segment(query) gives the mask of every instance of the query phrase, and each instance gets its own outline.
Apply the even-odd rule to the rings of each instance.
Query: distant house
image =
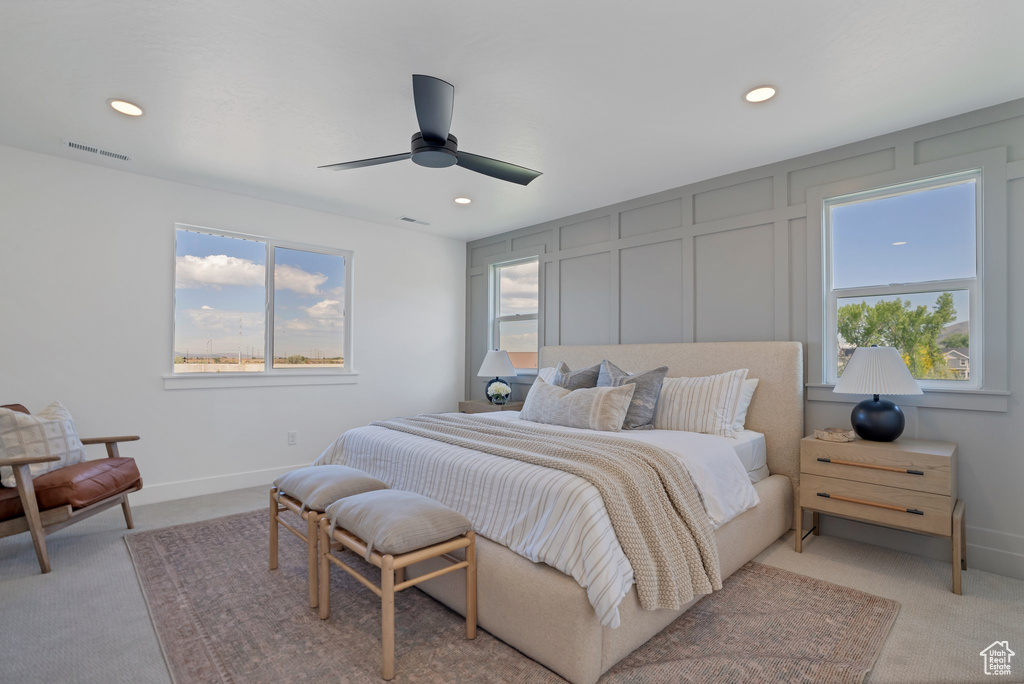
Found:
[[[968,348],[954,348],[946,350],[943,354],[948,370],[951,371],[958,380],[970,380],[970,357]]]

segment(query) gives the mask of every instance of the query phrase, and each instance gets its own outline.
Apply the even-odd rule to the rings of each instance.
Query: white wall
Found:
[[[177,183],[0,146],[0,404],[19,402],[36,411],[57,398],[68,407],[82,436],[140,434],[142,441],[123,446],[122,455],[136,457],[146,487],[132,501],[142,503],[267,483],[289,467],[310,463],[330,441],[349,428],[390,416],[456,409],[464,384],[465,243],[277,203]],[[354,251],[354,362],[360,381],[351,385],[164,390],[162,377],[171,370],[174,222],[267,236]],[[298,446],[287,446],[286,432],[298,431]]]
[[[965,500],[969,566],[1024,579],[1024,425],[1020,395],[1024,372],[1024,238],[1024,99],[813,154],[721,177],[475,241],[467,244],[467,395],[481,398],[484,384],[472,376],[487,348],[488,264],[539,253],[542,267],[541,335],[544,345],[743,340],[799,340],[813,348],[816,336],[810,313],[820,286],[811,273],[810,243],[815,189],[835,183],[877,178],[877,174],[933,175],[933,163],[955,162],[963,155],[996,155],[999,161],[986,169],[986,237],[1005,227],[1009,235],[1005,251],[985,257],[987,276],[1009,264],[1008,281],[985,296],[986,332],[1000,336],[1001,358],[988,358],[984,392],[952,399],[931,391],[923,397],[900,398],[908,419],[906,436],[953,441],[959,444],[959,496]],[[950,542],[827,517],[822,531],[949,560]],[[848,425],[854,398],[831,394],[830,388],[809,386],[805,428]],[[520,397],[527,386],[515,387]]]

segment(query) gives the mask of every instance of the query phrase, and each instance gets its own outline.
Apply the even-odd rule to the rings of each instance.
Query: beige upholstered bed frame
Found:
[[[669,377],[710,375],[738,368],[749,368],[748,377],[761,380],[748,411],[746,428],[765,433],[768,465],[773,475],[754,485],[762,502],[716,530],[723,579],[729,576],[792,527],[794,499],[799,480],[799,440],[804,436],[803,365],[802,345],[795,342],[729,342],[591,346],[554,346],[541,348],[540,363],[543,368],[565,361],[572,370],[594,365],[606,358],[627,371],[639,372],[667,364]],[[600,625],[582,587],[572,578],[544,564],[532,562],[485,538],[478,537],[478,620],[481,627],[576,684],[592,684],[608,669],[670,624],[690,606],[678,610],[645,611],[640,607],[634,587],[620,605],[621,626],[613,630]],[[420,584],[423,590],[464,615],[464,587],[450,575]],[[424,562],[406,571],[413,577],[441,566]]]

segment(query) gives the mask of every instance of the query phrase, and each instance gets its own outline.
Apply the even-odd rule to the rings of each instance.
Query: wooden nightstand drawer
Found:
[[[805,473],[801,475],[801,507],[822,512],[908,530],[943,536],[950,536],[953,500],[948,496],[869,483],[814,475]]]
[[[955,496],[952,469],[956,447],[947,443],[912,440],[884,443],[859,440],[847,443],[834,443],[821,440],[804,440],[801,451],[801,470],[803,478],[809,474],[950,496]]]

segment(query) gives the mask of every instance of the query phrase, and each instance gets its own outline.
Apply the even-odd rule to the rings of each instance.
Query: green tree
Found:
[[[841,306],[838,311],[838,333],[845,342],[857,346],[892,346],[898,349],[916,379],[939,379],[951,377],[946,365],[938,338],[944,328],[956,318],[952,293],[946,292],[939,295],[935,305],[931,309],[923,304],[913,308],[910,301],[897,298],[892,300],[882,300],[871,306],[863,302]]]

